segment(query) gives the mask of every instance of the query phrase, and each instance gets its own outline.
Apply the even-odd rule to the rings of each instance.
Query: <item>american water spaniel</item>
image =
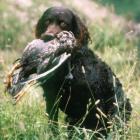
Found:
[[[50,120],[54,122],[58,122],[58,114],[60,109],[67,115],[66,120],[69,125],[68,129],[72,129],[72,126],[79,126],[80,128],[84,128],[98,131],[100,133],[106,136],[108,132],[108,127],[110,127],[110,122],[116,121],[128,122],[132,109],[129,100],[124,93],[122,86],[119,80],[108,65],[99,58],[88,46],[90,39],[90,35],[86,26],[77,15],[70,10],[66,8],[62,7],[51,7],[45,11],[39,20],[37,24],[35,33],[36,39],[40,39],[47,42],[55,38],[60,32],[65,31],[72,32],[76,40],[76,46],[73,47],[70,52],[66,52],[71,54],[70,58],[66,60],[66,62],[56,70],[55,74],[49,79],[42,82],[41,85],[44,91],[44,96],[46,100],[46,111],[48,114]],[[37,67],[43,64],[42,69],[40,73],[45,71],[45,62],[40,62]]]

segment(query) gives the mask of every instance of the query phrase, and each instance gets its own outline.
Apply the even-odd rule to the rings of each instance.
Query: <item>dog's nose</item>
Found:
[[[44,42],[50,41],[51,40],[55,38],[56,37],[52,34],[42,34],[41,37],[42,40],[44,40]]]
[[[45,32],[41,35],[41,39],[45,41],[45,42],[50,40],[54,39],[55,35],[59,33],[60,31],[61,33],[61,30],[59,26],[55,24],[52,24],[48,26]]]

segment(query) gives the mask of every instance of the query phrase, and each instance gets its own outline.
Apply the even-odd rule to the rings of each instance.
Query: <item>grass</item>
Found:
[[[116,14],[125,16],[127,19],[137,21],[135,22],[139,22],[140,20],[140,8],[139,10],[140,1],[138,0],[132,0],[134,1],[128,0],[122,0],[124,1],[120,0],[95,0],[101,4],[103,4],[103,5],[108,7],[113,10]]]
[[[54,140],[63,140],[67,139],[67,133],[66,126],[68,125],[63,122],[64,115],[61,111],[59,121],[59,135],[53,136],[50,130],[50,124],[45,113],[45,102],[42,96],[42,90],[38,87],[37,89],[31,88],[28,94],[16,105],[13,104],[13,100],[6,94],[4,94],[4,87],[3,80],[6,74],[11,67],[12,62],[20,57],[23,49],[28,41],[32,40],[35,23],[34,21],[37,20],[42,10],[38,9],[41,5],[39,1],[35,0],[36,3],[30,8],[26,9],[27,13],[31,13],[31,14],[27,14],[27,21],[23,22],[19,20],[18,16],[15,15],[14,11],[12,12],[8,1],[1,1],[0,12],[2,19],[0,23],[0,82],[0,140],[43,140],[51,138]],[[126,39],[123,31],[119,28],[114,28],[109,26],[106,22],[102,27],[96,24],[90,24],[89,30],[91,34],[92,39],[92,43],[90,46],[102,59],[108,63],[120,79],[123,85],[124,90],[128,97],[129,97],[132,104],[133,108],[132,116],[127,129],[127,133],[120,134],[118,129],[114,132],[110,133],[108,140],[112,139],[117,140],[121,139],[126,140],[136,140],[140,139],[140,107],[139,109],[140,103],[139,101],[140,97],[140,80],[138,76],[140,72],[138,68],[139,59],[137,57],[138,53],[137,44],[137,40],[130,40]],[[80,140],[80,137],[84,135],[85,139],[89,140],[93,134],[87,130],[75,127],[75,135],[72,140]],[[28,21],[31,18],[33,22]],[[20,8],[17,12],[22,11]],[[8,14],[9,10],[12,14]],[[32,14],[33,10],[36,14]],[[43,4],[46,2],[44,0]]]

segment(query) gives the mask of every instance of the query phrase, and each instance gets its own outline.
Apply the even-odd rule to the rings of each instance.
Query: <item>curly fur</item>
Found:
[[[51,21],[53,21],[59,26],[60,26],[59,21],[63,20],[68,22],[68,26],[64,29],[60,27],[63,30],[71,31],[75,36],[77,40],[78,44],[78,48],[72,52],[72,56],[69,62],[71,66],[71,71],[68,73],[67,63],[62,67],[51,80],[42,85],[44,92],[44,96],[46,97],[47,107],[47,111],[51,119],[57,121],[58,117],[58,108],[59,108],[68,115],[67,120],[70,125],[79,125],[79,126],[94,130],[100,130],[100,132],[106,135],[107,133],[107,127],[109,126],[107,122],[114,118],[118,115],[123,121],[125,115],[125,121],[128,120],[131,113],[131,106],[123,91],[122,86],[119,80],[116,76],[112,71],[110,67],[95,55],[88,47],[88,43],[90,39],[90,35],[86,26],[82,22],[79,17],[70,10],[66,8],[60,7],[54,7],[47,9],[39,20],[36,27],[36,38],[41,38],[41,36],[47,29],[49,25],[45,26],[45,22],[51,17]],[[71,74],[72,78],[68,78],[67,74],[70,74]],[[125,107],[125,113],[122,111]],[[57,104],[55,104],[57,100]]]

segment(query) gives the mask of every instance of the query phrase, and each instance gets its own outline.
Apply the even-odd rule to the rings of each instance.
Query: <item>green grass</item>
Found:
[[[101,4],[103,4],[103,5],[108,7],[113,10],[114,10],[114,11],[116,14],[125,16],[127,19],[133,20],[139,22],[140,20],[140,7],[139,9],[140,1],[138,0],[132,0],[134,1],[130,0],[95,0]]]
[[[31,8],[26,8],[27,17],[27,21],[25,22],[20,21],[13,11],[11,11],[11,6],[8,1],[1,1],[0,12],[2,19],[0,23],[0,83],[0,140],[45,140],[50,138],[50,137],[54,140],[67,140],[67,124],[64,123],[64,115],[61,111],[59,119],[59,135],[54,136],[50,130],[50,123],[48,123],[48,119],[45,113],[45,102],[42,96],[42,91],[38,88],[34,90],[31,88],[28,94],[15,106],[12,99],[9,95],[4,94],[4,87],[3,80],[5,76],[10,69],[12,65],[13,61],[20,57],[23,49],[26,45],[33,37],[35,22],[41,14],[42,8],[40,11],[39,7],[42,6],[38,0],[34,0],[35,2]],[[140,112],[140,101],[139,103],[140,95],[140,79],[137,77],[140,73],[139,69],[137,68],[139,59],[137,57],[138,53],[137,44],[137,39],[133,40],[129,40],[125,38],[124,32],[119,28],[114,28],[109,26],[109,23],[104,23],[104,25],[100,26],[96,24],[90,24],[89,30],[91,34],[92,44],[90,44],[91,49],[95,51],[101,58],[109,64],[121,81],[125,92],[130,99],[133,107],[132,117],[128,125],[127,131],[121,134],[120,134],[118,129],[111,133],[109,139],[120,140],[118,139],[127,140],[140,140],[140,120],[139,116]],[[89,140],[93,134],[87,130],[75,127],[75,135],[72,140],[79,140],[83,135]],[[16,12],[20,11],[25,12],[23,9],[18,9],[17,7]],[[10,14],[6,14],[10,11]],[[45,4],[45,1],[42,2]],[[30,19],[31,17],[32,21]]]

